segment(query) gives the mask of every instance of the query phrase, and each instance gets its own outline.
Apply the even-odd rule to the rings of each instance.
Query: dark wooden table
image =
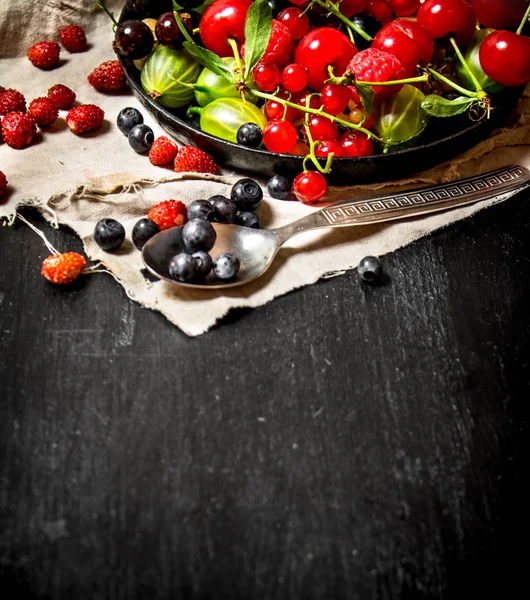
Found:
[[[353,272],[290,294],[254,311],[236,310],[211,332],[189,339],[160,316],[131,302],[111,276],[94,275],[64,291],[49,285],[38,273],[47,250],[25,225],[0,228],[1,410],[0,570],[3,598],[91,599],[302,600],[357,599],[520,597],[515,590],[527,587],[528,500],[522,493],[529,473],[523,451],[527,442],[530,365],[530,193],[525,193],[384,258],[389,280],[379,288],[360,284]],[[53,231],[34,211],[24,211],[61,248],[81,248],[73,234]]]

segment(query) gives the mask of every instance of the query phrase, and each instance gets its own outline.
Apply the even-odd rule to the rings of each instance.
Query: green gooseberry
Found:
[[[205,67],[201,72],[194,86],[195,99],[200,106],[204,106],[217,99],[231,97],[238,98],[240,95],[234,83],[229,81]],[[236,66],[236,60],[232,57],[226,57],[222,59],[232,71]],[[251,102],[256,103],[257,98],[245,91],[245,98]],[[248,87],[255,87],[252,82]]]
[[[466,64],[478,81],[482,89],[489,94],[494,94],[503,91],[505,87],[497,83],[492,79],[486,75],[480,64],[479,55],[480,47],[485,38],[495,29],[483,29],[475,32],[471,40],[462,53]],[[459,80],[463,87],[475,92],[475,86],[471,77],[467,70],[460,60],[457,59],[456,69],[456,73]]]

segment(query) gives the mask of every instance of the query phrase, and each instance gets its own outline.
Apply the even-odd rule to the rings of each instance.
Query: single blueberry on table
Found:
[[[269,194],[272,198],[283,200],[287,200],[291,193],[291,182],[285,177],[276,173],[267,183],[267,190]]]
[[[196,260],[198,268],[198,277],[205,278],[211,271],[213,267],[213,262],[212,258],[209,253],[202,251],[192,253],[192,257]]]
[[[263,133],[261,129],[257,124],[253,123],[245,123],[238,128],[236,136],[237,141],[239,144],[249,148],[257,148],[261,145],[263,138]]]
[[[115,250],[121,246],[125,238],[125,230],[122,224],[116,220],[111,218],[104,218],[97,222],[94,231],[94,239],[98,245],[104,250]]]
[[[246,227],[257,229],[261,229],[261,224],[258,216],[253,212],[247,211],[243,211],[236,214],[235,224]]]
[[[229,280],[234,278],[240,269],[240,262],[237,257],[230,253],[225,253],[220,255],[215,259],[213,267],[214,273],[217,278],[223,280]]]
[[[188,207],[187,211],[187,215],[189,220],[197,218],[208,221],[212,221],[215,215],[213,206],[209,200],[200,199],[192,202]]]
[[[128,140],[131,147],[138,153],[143,154],[149,151],[154,141],[154,131],[147,125],[142,123],[134,126],[128,133]]]
[[[383,270],[382,264],[378,257],[372,256],[365,256],[360,262],[357,268],[357,272],[362,280],[368,283],[372,283],[377,281],[381,277]]]
[[[141,250],[147,241],[156,234],[159,233],[160,229],[156,223],[150,219],[146,217],[139,220],[134,226],[132,232],[132,240],[134,244],[137,249]]]
[[[216,195],[209,199],[213,207],[215,219],[217,222],[230,224],[234,222],[237,211],[236,205],[229,199],[221,195]]]
[[[216,238],[216,232],[212,225],[207,221],[195,218],[188,221],[182,230],[182,240],[187,251],[191,254],[195,252],[202,251],[208,252],[214,245]]]
[[[143,115],[141,114],[139,110],[133,107],[126,107],[119,112],[117,119],[117,127],[124,135],[128,135],[130,131],[135,125],[142,124],[144,121]]]
[[[255,180],[248,178],[242,178],[233,185],[231,192],[231,199],[239,211],[254,211],[259,205],[263,197],[263,192],[260,186]]]
[[[171,258],[168,269],[171,278],[181,282],[188,283],[197,279],[199,270],[197,260],[192,255],[185,253],[180,253]]]

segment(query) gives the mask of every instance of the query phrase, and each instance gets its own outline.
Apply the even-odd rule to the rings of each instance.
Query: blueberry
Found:
[[[255,213],[248,211],[244,211],[238,213],[235,220],[235,224],[250,228],[261,229],[261,224],[259,218]]]
[[[131,107],[126,107],[119,112],[117,119],[117,127],[124,135],[128,135],[130,130],[136,125],[141,124],[144,122],[143,116],[138,109]]]
[[[147,241],[161,230],[155,222],[148,218],[141,218],[134,226],[132,232],[132,240],[135,246],[140,250],[141,250]]]
[[[272,177],[267,183],[267,190],[270,196],[276,199],[285,200],[289,198],[291,191],[291,182],[285,177],[281,175],[277,174]]]
[[[125,230],[122,224],[116,220],[111,218],[104,218],[97,222],[94,231],[94,239],[101,248],[105,250],[115,250],[121,246],[125,238]]]
[[[154,141],[154,132],[147,124],[136,124],[129,132],[128,137],[129,144],[136,152],[141,154],[146,153],[149,151]]]
[[[257,124],[253,123],[245,123],[238,128],[236,136],[237,142],[242,145],[246,147],[253,148],[258,148],[262,142],[263,138],[262,130]]]
[[[188,252],[193,253],[199,251],[203,251],[208,252],[214,245],[216,238],[216,232],[212,225],[207,221],[195,218],[189,221],[184,226],[182,230],[182,240]]]
[[[198,262],[194,257],[186,253],[180,253],[171,258],[168,269],[171,278],[181,282],[190,282],[198,278]]]
[[[192,202],[188,207],[187,211],[187,215],[189,220],[197,218],[207,221],[212,221],[214,217],[214,209],[210,201],[201,199]]]
[[[193,258],[195,258],[197,262],[198,268],[198,277],[204,278],[209,274],[213,266],[213,262],[211,257],[208,253],[203,251],[199,251],[192,254]]]
[[[215,220],[221,223],[234,223],[237,211],[236,205],[229,199],[221,195],[216,195],[209,199],[213,207],[214,211]]]
[[[217,278],[224,280],[233,279],[240,269],[240,260],[231,253],[225,253],[220,255],[215,259],[213,267],[214,273]]]
[[[374,282],[381,277],[383,270],[381,262],[377,257],[373,256],[365,256],[360,262],[357,268],[357,272],[363,281],[370,283]]]
[[[254,211],[259,205],[263,196],[263,191],[257,182],[249,178],[244,178],[236,182],[232,188],[231,193],[231,199],[239,211]]]

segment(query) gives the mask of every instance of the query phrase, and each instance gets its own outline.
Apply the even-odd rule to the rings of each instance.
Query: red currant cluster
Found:
[[[303,173],[296,178],[293,191],[299,200],[310,203],[320,200],[326,191],[324,174],[330,171],[333,158],[366,156],[387,151],[417,139],[424,130],[429,116],[446,117],[467,111],[485,118],[493,106],[491,96],[506,87],[522,86],[530,80],[530,39],[522,34],[530,12],[528,0],[376,0],[214,0],[198,19],[192,16],[198,4],[181,0],[178,4],[186,11],[165,13],[156,20],[153,43],[175,48],[176,38],[198,63],[216,75],[206,80],[201,74],[195,95],[199,107],[191,107],[188,114],[199,115],[198,126],[207,133],[254,148],[262,146],[272,152],[305,156]],[[161,22],[170,23],[174,36],[167,40]],[[181,90],[171,89],[175,105],[186,94]],[[259,106],[260,112],[256,115],[255,106],[243,108],[244,103]],[[310,162],[316,171],[306,171]]]

